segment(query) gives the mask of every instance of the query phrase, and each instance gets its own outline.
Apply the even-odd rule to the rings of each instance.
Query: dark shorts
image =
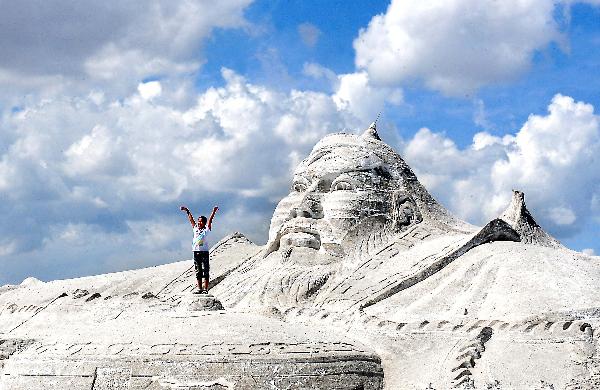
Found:
[[[209,251],[194,251],[194,263],[196,278],[198,281],[202,278],[209,279]]]

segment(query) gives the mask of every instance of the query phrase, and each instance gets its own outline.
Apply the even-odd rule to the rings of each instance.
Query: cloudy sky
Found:
[[[195,214],[208,213],[214,204],[222,208],[215,221],[213,240],[239,230],[258,243],[264,243],[273,206],[289,190],[291,170],[324,134],[341,130],[356,132],[366,128],[381,111],[380,134],[403,155],[432,194],[455,214],[477,225],[497,216],[507,205],[513,188],[525,191],[527,204],[541,225],[573,250],[600,254],[600,1],[552,0],[407,0],[377,1],[258,0],[106,1],[0,1],[0,284],[21,282],[27,275],[49,280],[142,267],[190,258],[191,231],[178,206],[186,203]]]

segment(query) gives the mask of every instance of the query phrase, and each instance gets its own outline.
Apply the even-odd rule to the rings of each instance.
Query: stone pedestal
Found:
[[[222,303],[216,298],[212,295],[208,294],[201,294],[197,295],[194,295],[182,301],[182,305],[189,310],[194,311],[211,311],[224,310]]]

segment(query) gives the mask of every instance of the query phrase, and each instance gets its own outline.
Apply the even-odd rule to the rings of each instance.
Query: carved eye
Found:
[[[305,183],[299,182],[294,182],[292,185],[292,190],[298,192],[303,192],[307,190],[307,187]]]
[[[331,191],[350,191],[355,189],[354,185],[351,183],[347,181],[338,181],[333,183],[331,187]]]

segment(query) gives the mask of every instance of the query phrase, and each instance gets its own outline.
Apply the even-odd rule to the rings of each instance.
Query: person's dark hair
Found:
[[[203,215],[201,217],[200,215],[200,219],[205,225],[207,222],[207,217]]]

